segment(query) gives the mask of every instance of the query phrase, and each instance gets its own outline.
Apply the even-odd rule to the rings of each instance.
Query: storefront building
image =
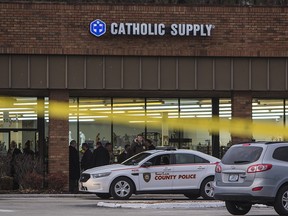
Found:
[[[256,136],[252,133],[241,137],[231,134],[227,131],[211,132],[197,129],[197,125],[191,125],[191,128],[174,128],[165,124],[165,119],[176,118],[210,118],[214,116],[229,119],[237,117],[244,118],[254,121],[269,121],[286,126],[286,117],[288,78],[288,38],[288,7],[236,7],[176,5],[128,5],[84,3],[71,4],[63,3],[35,3],[0,3],[1,30],[0,35],[0,94],[4,101],[0,107],[0,137],[2,152],[7,151],[10,140],[16,140],[21,148],[27,139],[33,140],[33,149],[48,158],[48,172],[61,172],[68,175],[68,144],[71,139],[76,139],[78,143],[89,142],[93,146],[96,140],[113,143],[115,152],[119,151],[139,133],[152,140],[157,145],[172,145],[177,147],[202,150],[219,157],[224,153],[220,151],[228,145],[241,141],[260,140],[282,140],[284,137]],[[60,108],[68,110],[67,114],[53,118],[51,101],[67,103]],[[151,118],[163,123],[159,127],[152,127]],[[127,114],[132,117],[122,118]]]

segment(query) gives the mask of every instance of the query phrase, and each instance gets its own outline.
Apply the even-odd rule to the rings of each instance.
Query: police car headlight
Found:
[[[99,178],[108,176],[112,173],[110,172],[105,172],[105,173],[91,174],[92,178]]]

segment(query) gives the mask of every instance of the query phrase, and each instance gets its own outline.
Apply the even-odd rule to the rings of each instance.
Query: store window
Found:
[[[38,147],[37,144],[38,140],[37,121],[37,97],[1,97],[0,99],[1,103],[0,108],[0,150],[1,154],[5,154],[9,148],[9,143],[13,140],[17,143],[17,147],[21,150],[23,149],[26,142],[29,141],[30,147],[34,152],[38,151]]]
[[[253,122],[262,123],[266,123],[278,125],[283,126],[285,125],[285,114],[284,110],[285,100],[283,99],[253,99],[252,108],[252,116]],[[283,139],[283,134],[276,134],[272,136],[263,134],[262,135],[254,134],[253,133],[253,138],[257,141],[282,141]]]
[[[70,98],[69,103],[69,142],[73,139],[77,141],[79,150],[81,150],[81,146],[84,142],[88,143],[91,150],[93,150],[97,141],[100,141],[104,143],[108,141],[111,142],[110,138],[111,136],[111,98]]]
[[[232,110],[231,99],[227,98],[223,98],[219,100],[219,118],[225,120],[230,120],[232,117]],[[231,145],[232,144],[231,139],[231,135],[229,131],[225,130],[219,130],[219,134],[220,150],[219,155],[221,159]]]
[[[113,129],[112,140],[114,148],[114,153],[116,157],[120,152],[122,152],[126,144],[131,144],[138,134],[145,134],[145,127],[146,123],[145,116],[145,99],[137,98],[113,98],[113,104],[112,108],[113,118]]]
[[[178,128],[172,124],[168,123],[169,119],[178,118],[179,114],[179,104],[178,99],[166,98],[148,98],[146,104],[147,128],[147,138],[152,139],[154,146],[177,146],[178,142],[176,139],[178,135]]]
[[[207,153],[211,153],[211,135],[208,130],[199,130],[198,125],[193,122],[193,119],[198,118],[212,118],[212,104],[211,99],[180,99],[180,119],[184,122],[183,129],[180,129],[179,136],[180,138],[181,148],[185,148],[197,150]]]

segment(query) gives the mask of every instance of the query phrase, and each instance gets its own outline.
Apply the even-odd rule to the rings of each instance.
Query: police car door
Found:
[[[154,191],[167,190],[171,190],[172,188],[173,177],[172,172],[173,172],[172,167],[170,164],[171,162],[170,154],[165,154],[161,155],[158,155],[148,160],[148,162],[151,162],[151,166],[147,167],[141,167],[139,170],[139,190],[142,191]]]
[[[175,156],[175,166],[174,173],[176,176],[175,180],[173,182],[173,190],[190,189],[198,189],[200,184],[204,177],[207,170],[207,165],[206,167],[205,163],[201,163],[202,161],[200,157],[196,155],[192,154],[182,153],[176,153]]]

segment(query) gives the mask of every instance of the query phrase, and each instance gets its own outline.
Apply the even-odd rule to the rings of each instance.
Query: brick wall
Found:
[[[243,92],[239,91],[237,92],[233,92],[232,95],[232,118],[240,118],[250,120],[252,121],[252,96],[250,92]],[[250,142],[252,139],[252,134],[250,135],[243,136],[239,136],[231,134],[231,136],[232,144],[233,144],[241,142]],[[252,130],[248,129],[249,130],[248,132]]]
[[[288,7],[246,7],[190,6],[168,5],[163,6],[151,5],[132,5],[76,4],[57,3],[0,3],[0,18],[1,22],[0,43],[0,54],[14,53],[21,54],[61,54],[106,55],[138,55],[155,56],[159,55],[168,56],[273,56],[288,56]],[[113,36],[108,34],[98,38],[89,33],[89,23],[96,19],[101,19],[107,23],[116,22],[163,23],[167,25],[174,23],[211,24],[215,25],[211,37],[151,36]]]
[[[62,116],[61,119],[55,118],[49,118],[49,132],[48,155],[48,173],[57,173],[59,172],[67,176],[67,182],[66,189],[68,189],[68,185],[69,161],[69,138],[68,136],[69,132],[69,128],[68,113],[67,116]],[[50,91],[50,100],[58,102],[67,102],[66,110],[68,110],[69,95],[67,91],[53,90],[55,91]],[[66,107],[60,107],[64,109]],[[51,104],[49,108],[51,108]],[[53,106],[52,109],[53,111]],[[50,114],[51,116],[51,111]]]

